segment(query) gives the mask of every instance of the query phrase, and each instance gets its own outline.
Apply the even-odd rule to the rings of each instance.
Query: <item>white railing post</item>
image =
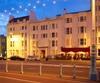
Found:
[[[24,73],[23,68],[23,61],[21,64],[21,74],[23,74]]]
[[[41,77],[42,73],[42,64],[40,62],[39,69],[39,74]]]
[[[60,76],[62,79],[63,73],[63,64],[60,64]]]
[[[76,77],[76,65],[74,63],[73,68],[73,79],[77,78]]]
[[[6,67],[5,68],[6,70],[4,71],[8,72],[8,62],[6,62]]]

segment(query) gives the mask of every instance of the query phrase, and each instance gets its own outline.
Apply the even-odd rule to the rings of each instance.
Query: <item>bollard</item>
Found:
[[[60,77],[61,79],[63,75],[63,71],[62,73],[63,69],[63,64],[60,64]]]
[[[74,63],[73,68],[73,79],[77,78],[76,77],[76,65]]]
[[[42,73],[42,64],[40,63],[39,67],[40,65],[39,70],[39,74],[41,77]]]
[[[21,74],[25,73],[23,71],[23,63],[21,63]]]
[[[6,62],[6,70],[4,71],[8,72],[8,62]]]

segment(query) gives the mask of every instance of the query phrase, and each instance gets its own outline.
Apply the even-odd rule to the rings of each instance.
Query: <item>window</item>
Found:
[[[24,30],[24,26],[22,26],[22,30]]]
[[[86,31],[86,27],[82,26],[80,28],[80,33],[85,33]]]
[[[25,46],[27,46],[27,40],[25,40]]]
[[[38,30],[38,26],[36,26],[37,31]]]
[[[43,35],[42,33],[42,38],[47,38],[47,34],[45,32]]]
[[[100,33],[100,26],[98,26],[97,29]]]
[[[72,34],[72,28],[66,28],[66,34]]]
[[[35,26],[33,26],[33,31],[35,31]]]
[[[10,47],[12,47],[12,40],[10,43]]]
[[[100,49],[98,49],[98,56],[100,56]]]
[[[15,30],[14,26],[13,28],[10,28],[10,31],[15,31]]]
[[[52,28],[55,29],[55,24],[52,24]]]
[[[55,40],[52,40],[52,46],[53,48],[56,44],[55,45]]]
[[[27,37],[27,33],[25,33],[25,37]]]
[[[66,18],[66,23],[71,23],[72,22],[72,18]]]
[[[22,33],[22,37],[24,37],[24,33]]]
[[[10,28],[10,31],[12,31],[12,28]]]
[[[22,46],[24,46],[24,41],[22,41]]]
[[[25,30],[27,30],[27,26],[25,26]]]
[[[33,40],[35,38],[35,34],[33,34]]]
[[[98,9],[99,12],[100,10],[100,4],[97,9]]]
[[[56,47],[58,45],[58,41],[56,39]]]
[[[53,32],[52,35],[53,38],[57,35]]]
[[[80,16],[79,21],[82,22],[86,21],[86,16]]]
[[[86,45],[86,39],[82,38],[80,40],[80,45]]]
[[[98,43],[100,43],[100,37],[98,37]]]
[[[45,25],[45,29],[47,30],[48,29],[48,25]]]

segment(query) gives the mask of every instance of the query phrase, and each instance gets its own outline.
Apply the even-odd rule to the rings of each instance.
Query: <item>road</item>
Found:
[[[22,74],[14,73],[0,73],[0,83],[100,83],[97,81],[90,81],[87,79],[73,79],[69,77],[60,78],[53,76],[54,77],[44,76],[40,76],[34,75],[36,76],[31,75],[27,74],[29,75],[25,74],[21,75]]]
[[[21,64],[22,62],[10,61],[8,61],[8,73],[5,73],[6,66],[5,63],[7,62],[3,61],[0,61],[0,82],[5,83],[8,81],[10,82],[8,83],[14,83],[12,82],[16,80],[16,83],[38,83],[38,82],[42,83],[40,82],[44,83],[48,83],[48,81],[51,83],[51,82],[56,83],[69,83],[69,81],[72,81],[72,83],[79,83],[81,82],[76,80],[71,79],[73,78],[73,66],[72,64],[76,64],[77,65],[75,69],[75,73],[74,74],[75,74],[77,79],[81,78],[82,79],[88,79],[89,75],[89,65],[90,65],[89,61],[84,62],[80,61],[46,61],[48,62],[43,61],[40,63],[45,64],[47,65],[42,65],[42,70],[41,68],[42,73],[41,74],[43,75],[39,76],[40,69],[39,71],[40,67],[39,64],[40,64],[39,60],[37,63],[37,61],[33,62],[23,62],[23,70],[24,74],[24,75],[19,74],[21,73]],[[60,74],[60,65],[58,64],[63,64],[66,66],[63,66],[62,71],[63,71],[62,73],[63,77],[62,78],[64,79],[59,78]],[[32,77],[31,78],[27,79],[22,79],[26,77],[22,77],[27,74],[29,74],[29,76],[31,75]],[[100,63],[98,60],[97,65],[97,69],[99,72],[100,68]],[[12,73],[16,75],[12,75],[10,74],[9,76],[9,73]],[[68,77],[69,75],[70,79],[66,78],[67,77]],[[16,73],[20,76],[18,76],[14,73]],[[35,80],[31,79],[32,78],[36,79]],[[20,77],[22,78],[20,81]],[[52,79],[49,78],[54,77]],[[40,78],[42,77],[45,76],[43,77],[45,78]],[[84,81],[82,81],[81,83],[83,82],[84,83]],[[46,78],[44,77],[48,77],[48,78]],[[86,81],[86,82],[89,83],[89,82]],[[38,76],[36,77],[33,76]],[[48,80],[50,79],[50,81]],[[8,75],[5,75],[6,74]]]

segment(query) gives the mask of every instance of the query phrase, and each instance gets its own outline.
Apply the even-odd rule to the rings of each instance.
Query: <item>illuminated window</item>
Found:
[[[22,46],[24,46],[24,41],[22,41]]]
[[[100,37],[98,37],[98,43],[100,43]]]

